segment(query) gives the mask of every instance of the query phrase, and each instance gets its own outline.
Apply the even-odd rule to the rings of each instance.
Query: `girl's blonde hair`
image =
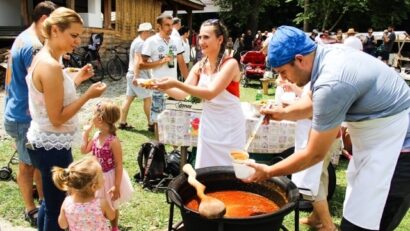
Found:
[[[67,168],[53,167],[52,172],[52,178],[56,187],[63,191],[67,191],[71,192],[75,191],[84,197],[89,197],[94,195],[96,190],[103,186],[103,174],[101,166],[95,157],[90,155],[70,164]]]
[[[116,135],[116,129],[115,123],[119,120],[121,115],[121,111],[119,107],[117,105],[110,101],[104,101],[102,102],[97,103],[95,112],[94,112],[96,117],[97,116],[104,122],[108,124],[110,134],[115,135]]]
[[[83,25],[83,21],[80,15],[73,10],[68,8],[63,7],[59,7],[50,14],[45,20],[43,24],[43,29],[42,33],[45,38],[50,38],[51,36],[51,29],[53,25],[56,25],[59,29],[60,31],[64,31],[71,26],[72,23],[78,23],[82,25]]]

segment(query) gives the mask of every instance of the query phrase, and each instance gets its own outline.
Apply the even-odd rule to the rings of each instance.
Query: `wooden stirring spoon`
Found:
[[[198,211],[200,215],[206,218],[211,219],[215,219],[223,217],[226,211],[225,204],[221,201],[213,197],[205,195],[204,191],[206,187],[196,179],[196,172],[190,164],[186,164],[183,166],[183,170],[187,175],[188,173],[188,183],[193,186],[196,190],[197,196],[200,198],[201,202],[199,203],[199,207]]]

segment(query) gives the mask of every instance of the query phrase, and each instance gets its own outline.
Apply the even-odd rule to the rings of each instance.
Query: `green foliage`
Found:
[[[356,24],[363,20],[362,16],[366,16],[366,20],[370,22],[367,26],[372,26],[376,28],[383,29],[390,25],[396,25],[401,23],[407,19],[407,14],[410,9],[410,0],[395,0],[391,1],[377,0],[347,0],[343,1],[337,0],[286,0],[285,2],[288,3],[297,2],[298,6],[304,8],[304,12],[300,12],[295,16],[294,21],[297,24],[302,24],[306,19],[312,28],[318,28],[322,30],[326,29],[333,30],[340,25],[341,20],[346,20],[347,14],[349,15],[351,21]],[[309,3],[307,9],[305,6],[306,1]]]
[[[304,8],[305,11],[297,14],[294,20],[295,24],[300,24],[307,20],[310,24],[312,28],[319,28],[322,30],[327,29],[331,30],[335,28],[340,21],[347,12],[353,13],[356,12],[363,12],[367,10],[367,0],[347,0],[343,1],[335,0],[324,0],[308,1],[309,3],[307,8],[305,8],[305,0],[286,0],[287,4],[296,1],[300,7]]]
[[[279,6],[281,0],[256,0],[252,1],[244,0],[214,0],[215,4],[220,7],[221,10],[220,17],[224,20],[228,22],[234,22],[235,25],[240,28],[250,28],[254,34],[257,29],[258,24],[257,23],[259,14],[265,12],[265,9],[269,6]],[[246,10],[251,9],[253,10]]]

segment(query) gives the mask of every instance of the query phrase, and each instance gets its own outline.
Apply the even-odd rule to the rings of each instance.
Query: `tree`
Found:
[[[349,13],[356,12],[364,12],[368,10],[367,4],[369,0],[317,0],[313,1],[305,0],[288,0],[285,2],[290,2],[297,1],[299,6],[304,7],[306,4],[308,7],[305,11],[297,14],[294,20],[296,24],[301,24],[302,22],[305,24],[304,29],[309,30],[309,25],[322,30],[326,29],[333,30],[339,23],[343,18],[348,11]]]
[[[304,30],[310,30],[309,26],[323,30],[326,29],[332,30],[338,26],[339,28],[343,18],[354,26],[354,24],[368,20],[367,26],[372,26],[376,28],[385,28],[389,25],[398,25],[407,19],[407,15],[410,8],[410,0],[393,0],[391,1],[379,0],[316,0],[286,0],[287,3],[297,1],[298,6],[304,8],[304,11],[297,14],[294,20],[295,24],[304,24]]]
[[[246,29],[250,29],[254,35],[258,29],[258,24],[259,14],[265,11],[266,7],[271,6],[279,6],[281,0],[255,0],[251,1],[247,0],[215,0],[214,3],[221,9],[220,16],[222,19],[242,29],[242,33]]]
[[[373,26],[381,29],[385,28],[390,25],[400,25],[403,21],[408,19],[408,13],[410,10],[410,0],[394,0],[390,1],[376,0],[368,0],[368,4],[369,12],[371,16],[371,22]]]

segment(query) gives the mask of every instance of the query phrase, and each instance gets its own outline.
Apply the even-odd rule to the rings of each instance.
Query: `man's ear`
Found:
[[[43,23],[45,19],[49,18],[48,17],[47,15],[42,15],[38,21],[39,23]]]

